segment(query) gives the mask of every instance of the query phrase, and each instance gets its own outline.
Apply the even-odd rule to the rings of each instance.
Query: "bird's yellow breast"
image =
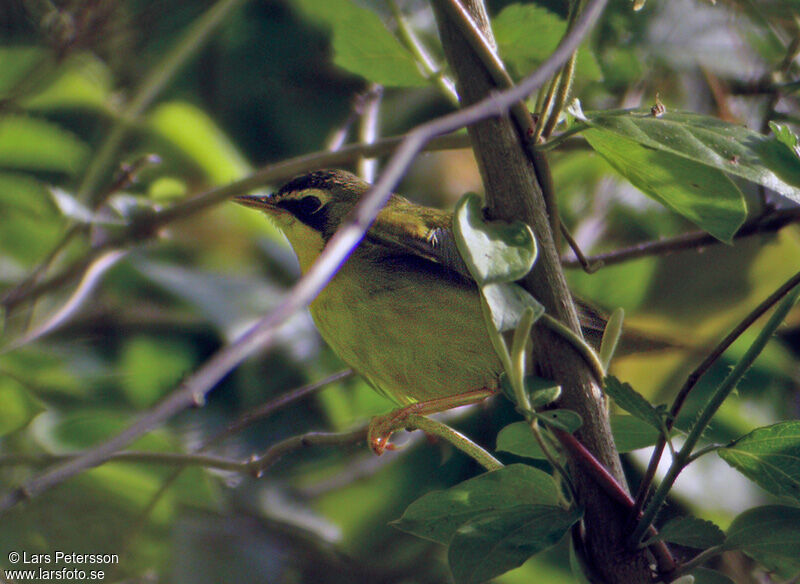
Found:
[[[381,257],[377,262],[374,249],[361,245],[309,308],[322,337],[346,363],[370,381],[375,388],[402,405],[486,388],[495,389],[501,366],[487,335],[476,286],[442,271],[426,269],[426,263],[406,258]]]

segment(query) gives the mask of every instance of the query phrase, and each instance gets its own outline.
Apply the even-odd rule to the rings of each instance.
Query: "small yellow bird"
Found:
[[[480,304],[479,293],[457,251],[451,234],[452,213],[412,203],[393,194],[357,248],[309,308],[320,334],[341,359],[365,378],[379,392],[405,407],[371,422],[369,436],[370,445],[379,455],[387,446],[389,437],[410,413],[423,415],[482,400],[497,391],[502,366],[490,342]],[[355,175],[341,170],[321,170],[293,179],[272,196],[237,196],[234,202],[266,212],[286,235],[298,258],[304,274],[370,185]]]

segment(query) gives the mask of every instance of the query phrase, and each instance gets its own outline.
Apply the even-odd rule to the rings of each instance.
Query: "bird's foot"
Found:
[[[397,446],[389,442],[392,434],[398,430],[407,429],[409,418],[416,415],[423,416],[442,412],[457,407],[477,403],[496,393],[495,391],[488,389],[483,389],[415,403],[395,410],[384,415],[374,417],[369,425],[367,438],[368,444],[375,454],[380,455],[386,450],[396,450]]]

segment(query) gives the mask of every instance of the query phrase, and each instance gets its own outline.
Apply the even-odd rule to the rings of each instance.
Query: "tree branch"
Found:
[[[604,267],[614,265],[641,258],[668,254],[678,251],[697,249],[720,244],[720,240],[703,231],[694,231],[671,238],[655,241],[649,241],[625,248],[591,256],[584,257],[584,261],[595,270]],[[756,235],[776,232],[790,224],[800,222],[800,209],[793,208],[774,212],[764,217],[745,225],[734,235],[734,239],[739,239]],[[583,267],[583,263],[579,260],[573,259],[562,259],[562,265],[566,268],[574,269]]]
[[[22,501],[38,495],[83,471],[98,465],[142,435],[154,429],[187,407],[203,405],[207,395],[221,379],[246,358],[255,353],[266,349],[274,342],[278,328],[296,311],[308,305],[330,279],[360,241],[416,155],[434,138],[480,120],[501,115],[514,103],[536,89],[566,61],[598,18],[608,0],[591,0],[571,32],[566,35],[552,55],[531,75],[515,88],[492,95],[469,107],[423,124],[406,134],[378,181],[362,199],[329,242],[316,262],[288,293],[281,303],[234,342],[219,351],[156,407],[142,415],[126,429],[76,458],[35,477],[0,499],[0,514]],[[257,173],[251,177],[187,202],[158,214],[157,225],[206,207],[230,196],[256,188],[266,173]],[[298,168],[286,163],[272,166],[273,177]],[[331,159],[340,153],[329,153]]]
[[[525,140],[508,117],[497,116],[472,122],[469,131],[485,187],[489,218],[507,221],[522,220],[531,226],[536,236],[539,254],[532,271],[521,283],[543,305],[548,313],[579,335],[577,313],[561,267],[543,193],[538,187],[538,173],[523,147]],[[533,343],[534,358],[539,374],[560,384],[563,389],[560,406],[576,411],[585,421],[579,432],[579,440],[620,486],[626,484],[613,440],[600,388],[587,364],[561,336],[543,327],[535,327]],[[651,583],[650,562],[647,552],[628,548],[624,530],[628,509],[611,498],[585,469],[572,458],[570,465],[577,493],[577,503],[585,509],[586,560],[607,584]],[[446,56],[455,75],[464,113],[472,111],[496,91],[496,84],[459,26],[450,19],[450,0],[436,0],[433,4]],[[460,0],[489,43],[492,39],[485,10],[480,0]],[[585,34],[589,20],[597,17],[602,2],[589,2],[564,39]],[[540,85],[560,69],[576,47],[563,42],[556,51],[560,65],[550,69],[540,78]],[[515,88],[498,95],[525,97],[529,78]],[[383,177],[390,176],[392,168],[388,165]]]

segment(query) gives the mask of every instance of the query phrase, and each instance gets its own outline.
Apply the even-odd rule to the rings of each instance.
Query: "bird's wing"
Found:
[[[420,209],[420,207],[397,197],[393,204],[381,211],[367,234],[368,239],[387,248],[396,250],[401,253],[409,253],[435,263],[468,279],[472,279],[466,266],[458,251],[452,231],[452,214],[445,211],[429,208]],[[408,212],[404,212],[404,205],[414,207]]]

